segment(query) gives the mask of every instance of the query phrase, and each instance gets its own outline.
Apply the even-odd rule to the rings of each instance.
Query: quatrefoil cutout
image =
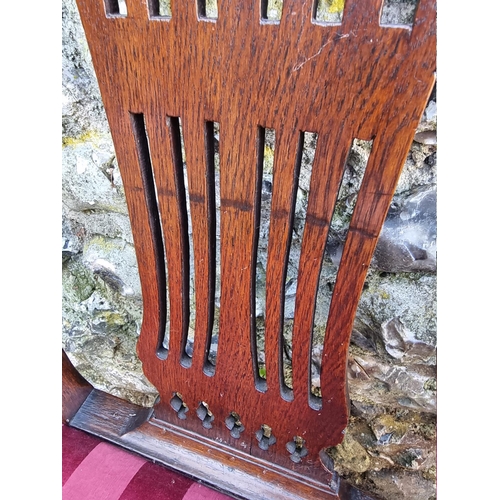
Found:
[[[258,441],[258,446],[264,450],[268,450],[270,446],[276,443],[276,438],[272,433],[272,429],[268,425],[264,424],[260,428],[256,433],[256,437]]]
[[[308,454],[308,450],[305,446],[305,440],[299,436],[295,436],[293,441],[291,441],[286,444],[286,448],[290,455],[290,459],[295,463],[300,463],[304,457]]]
[[[203,426],[204,427],[208,429],[212,428],[212,424],[211,423],[214,419],[214,417],[208,406],[206,402],[200,402],[200,403],[196,411],[196,413],[198,417],[201,421]]]
[[[230,431],[231,436],[236,439],[239,439],[241,434],[245,429],[238,414],[235,412],[231,412],[229,416],[225,420],[225,425]]]
[[[189,409],[182,399],[182,395],[180,393],[176,392],[175,392],[170,402],[171,407],[175,410],[179,419],[187,419],[186,414]]]

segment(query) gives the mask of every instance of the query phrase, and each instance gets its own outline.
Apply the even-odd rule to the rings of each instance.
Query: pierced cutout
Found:
[[[295,463],[300,463],[304,457],[308,454],[308,450],[305,446],[305,440],[299,436],[295,436],[293,441],[291,441],[286,444],[286,448],[290,455],[290,459]]]
[[[183,420],[187,418],[186,413],[190,410],[184,402],[180,393],[176,392],[175,392],[170,402],[171,407],[176,411],[178,418]]]
[[[171,4],[170,0],[148,0],[149,14],[152,19],[157,18],[171,18],[172,14],[171,9]]]
[[[104,0],[106,14],[112,16],[127,16],[127,6],[125,0]]]
[[[283,0],[261,0],[261,19],[264,21],[268,21],[272,22],[277,23],[281,20],[282,14],[283,4]]]
[[[414,22],[416,10],[418,5],[419,0],[384,0],[381,12],[380,21],[380,26],[391,26],[412,27]]]
[[[202,422],[203,427],[208,429],[212,428],[212,424],[211,423],[214,419],[214,417],[208,406],[206,402],[200,402],[200,403],[196,411],[196,413],[198,417]]]
[[[321,401],[314,398],[321,398],[321,368],[325,330],[331,301],[333,297],[336,280],[345,242],[361,185],[366,169],[373,142],[354,139],[347,158],[330,225],[328,237],[321,267],[318,291],[316,301],[312,343],[312,349],[310,357],[310,378],[311,392],[317,409],[321,408]]]
[[[241,434],[245,429],[238,414],[233,411],[225,420],[225,425],[230,431],[231,436],[236,439],[239,439]]]
[[[258,377],[266,380],[265,349],[265,319],[266,297],[266,276],[268,252],[269,226],[271,207],[275,143],[275,130],[262,127],[258,127],[258,147],[256,199],[256,223],[257,229],[254,239],[254,258],[255,262],[254,271],[254,293],[251,298],[255,301],[255,311],[253,318],[256,341],[256,352],[258,368]],[[262,386],[263,381],[259,381]]]
[[[197,0],[198,14],[199,19],[204,20],[214,20],[218,18],[218,0]]]
[[[314,13],[313,18],[317,21],[322,23],[335,24],[339,24],[342,22],[344,9],[345,0],[315,0],[314,9]]]
[[[261,211],[261,197],[262,181],[264,158],[265,129],[259,126],[257,129],[256,146],[256,172],[255,197],[254,201],[255,209],[255,225],[253,237],[251,270],[252,268],[252,278],[250,294],[251,300],[251,349],[255,386],[259,392],[264,392],[268,389],[265,378],[266,374],[264,361],[264,337],[263,333],[264,329],[262,318],[263,315],[262,310],[265,306],[265,298],[263,306],[259,301],[260,315],[259,326],[256,319],[257,313],[257,290],[261,291],[265,286],[265,276],[264,279],[264,286],[257,287],[257,275],[258,259],[261,253],[258,248],[259,242],[259,234]]]
[[[219,124],[215,122],[205,122],[205,138],[207,193],[209,208],[208,212],[209,250],[209,308],[208,329],[206,343],[206,357],[204,367],[204,374],[214,376],[217,355],[219,323],[219,309],[216,305],[217,299],[220,295],[220,247],[217,236],[220,226],[220,191],[217,181],[219,165]]]
[[[268,425],[264,424],[260,427],[262,428],[256,432],[256,437],[258,441],[258,446],[264,450],[268,450],[270,446],[274,445],[276,442],[276,438],[272,433],[272,429]]]

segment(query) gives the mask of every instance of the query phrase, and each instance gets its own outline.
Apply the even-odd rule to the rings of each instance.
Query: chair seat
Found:
[[[199,483],[184,475],[148,460],[138,455],[79,430],[63,424],[62,431],[62,468],[63,500],[227,500],[233,498]]]

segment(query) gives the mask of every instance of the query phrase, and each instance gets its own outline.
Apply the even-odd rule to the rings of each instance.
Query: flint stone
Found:
[[[421,144],[428,145],[436,145],[437,143],[437,136],[436,131],[422,131],[424,132],[419,132],[415,134],[414,141],[415,141]]]
[[[379,270],[389,272],[414,272],[421,271],[436,272],[436,238],[437,234],[436,221],[436,186],[431,186],[420,190],[400,202],[395,201],[384,224],[372,261],[372,267]]]
[[[110,136],[93,135],[90,140],[81,139],[82,142],[76,142],[63,148],[62,155],[62,176],[63,182],[62,189],[64,203],[71,209],[76,211],[99,210],[128,214],[123,189],[123,185],[119,171],[116,167],[113,147]]]
[[[430,500],[435,499],[436,491],[436,486],[434,482],[425,480],[420,473],[414,471],[410,471],[394,469],[385,469],[378,471],[366,471],[366,480],[372,483],[372,488],[371,493],[378,495],[391,500]]]
[[[418,340],[405,326],[397,317],[381,324],[381,335],[385,349],[393,358],[400,359],[404,357],[413,360],[426,360],[435,354],[435,347],[425,342]]]
[[[73,226],[70,221],[63,217],[62,222],[62,259],[63,263],[71,258],[81,252],[83,245],[80,239],[77,234],[77,232]]]
[[[137,261],[134,247],[120,239],[115,239],[107,238],[97,235],[89,239],[84,248],[82,257],[85,264],[94,274],[98,275],[109,285],[123,295],[135,296],[139,300],[141,296],[141,291],[140,282],[137,265]]]
[[[434,414],[436,410],[436,391],[429,387],[428,381],[436,379],[436,366],[420,365],[402,366],[385,363],[379,360],[376,356],[368,355],[362,357],[358,355],[349,355],[347,375],[349,382],[350,398],[357,400],[396,409],[406,408]]]
[[[78,371],[95,387],[139,405],[152,406],[157,396],[156,389],[148,382],[143,373],[141,363],[136,354],[136,343],[142,319],[142,310],[140,301],[134,295],[122,295],[118,289],[107,282],[82,256],[78,255],[69,260],[63,267],[62,279],[63,291],[62,315],[63,319],[63,348]]]
[[[62,118],[63,137],[79,137],[91,129],[106,133],[109,129],[101,99],[100,93],[88,46],[83,29],[75,0],[63,0],[62,8]]]
[[[400,347],[407,355],[400,358],[403,363],[412,362],[421,358],[428,364],[435,363],[434,350],[420,345],[410,348],[411,343],[423,342],[430,346],[436,346],[436,276],[412,273],[404,274],[386,274],[373,272],[367,281],[365,289],[362,294],[358,307],[351,339],[351,343],[368,352],[375,353],[382,357],[387,356],[382,329],[383,323],[392,327],[399,325],[399,334],[403,339],[407,339],[405,345]],[[429,350],[430,357],[426,358]]]
[[[369,424],[372,431],[375,436],[380,443],[384,442],[384,444],[389,440],[393,443],[399,444],[406,435],[409,430],[409,426],[408,423],[397,421],[391,414],[383,414],[373,419]],[[391,436],[388,438],[385,436]]]

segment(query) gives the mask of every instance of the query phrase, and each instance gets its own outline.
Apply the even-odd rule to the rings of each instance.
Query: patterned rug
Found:
[[[79,430],[63,425],[62,434],[62,500],[231,500],[231,497],[209,488],[183,475],[116,446]]]

